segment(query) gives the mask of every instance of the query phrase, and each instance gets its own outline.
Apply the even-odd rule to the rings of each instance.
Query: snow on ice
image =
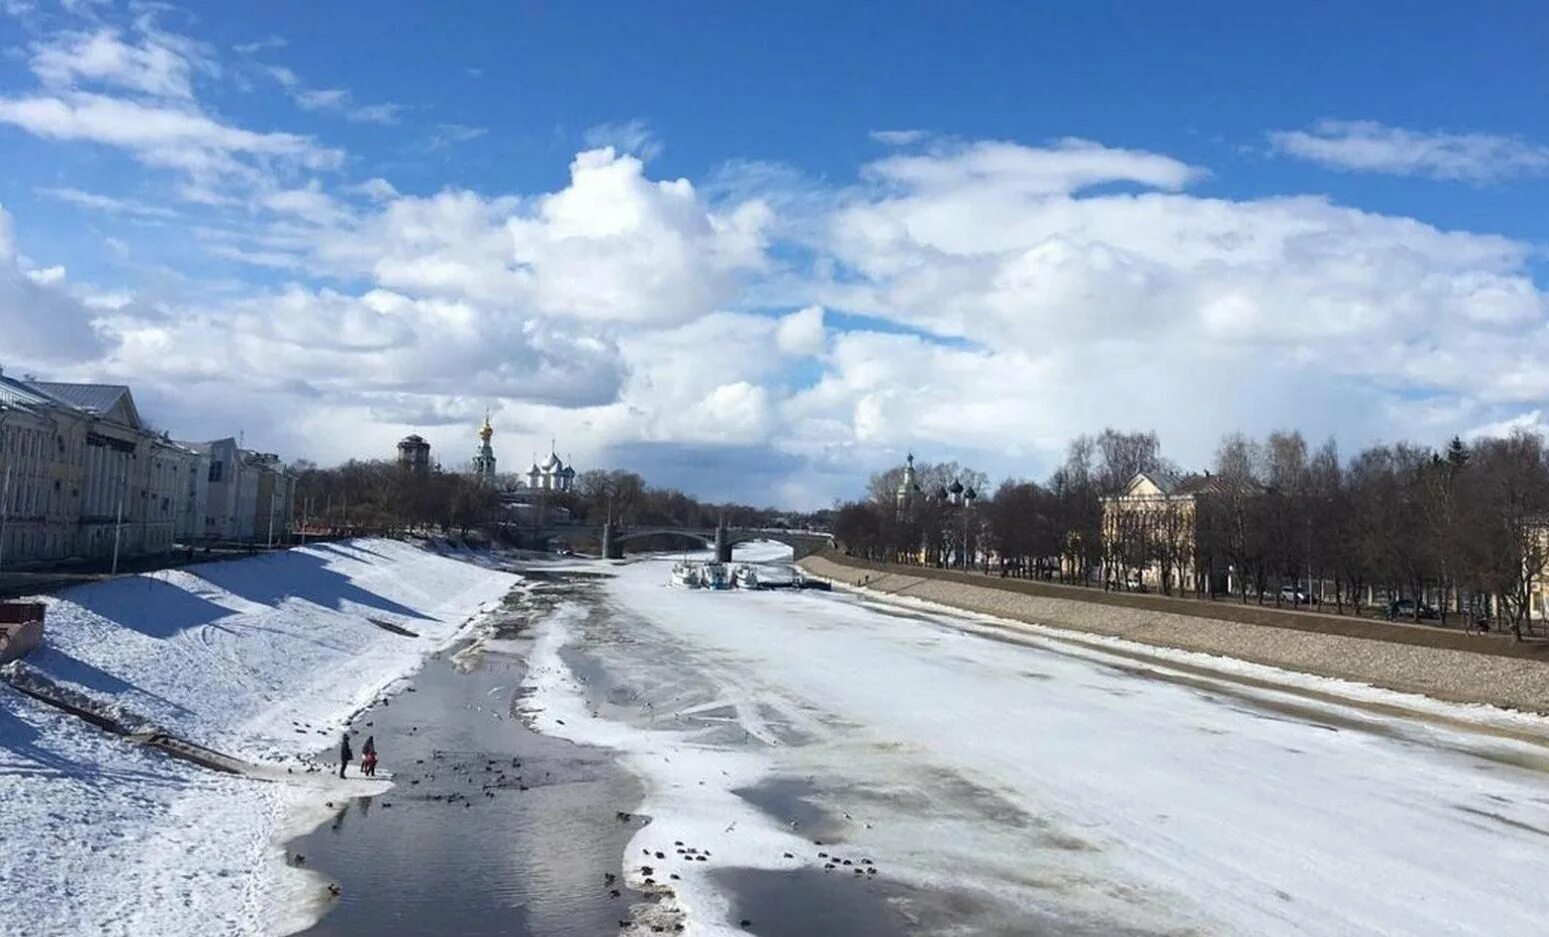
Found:
[[[349,716],[454,638],[478,611],[499,601],[517,577],[394,541],[358,540],[127,578],[72,589],[49,601],[47,644],[26,663],[64,687],[113,704],[186,739],[265,766],[255,778],[222,776],[128,744],[0,684],[0,934],[50,935],[257,934],[301,928],[313,914],[321,886],[304,871],[284,867],[277,842],[293,823],[317,822],[327,799],[367,792],[367,782],[303,773],[303,758],[334,747]]]
[[[847,855],[868,855],[890,880],[967,896],[1058,933],[1457,935],[1538,937],[1549,919],[1549,897],[1538,880],[1549,865],[1549,798],[1545,797],[1549,721],[1520,714],[1499,714],[1257,667],[1244,682],[1242,666],[1201,655],[1159,654],[1139,665],[1132,655],[1155,650],[1127,642],[1071,644],[1052,628],[1010,634],[1005,622],[922,607],[891,607],[849,594],[707,593],[668,588],[665,562],[620,565],[608,586],[607,615],[589,618],[580,603],[562,607],[541,627],[528,678],[532,717],[543,731],[614,748],[647,783],[646,825],[622,860],[637,885],[640,853],[680,840],[713,852],[711,863],[668,862],[693,934],[739,933],[717,867],[818,867],[812,834],[754,808],[742,793],[768,782],[796,783],[827,813]],[[608,705],[567,662],[566,653],[591,655],[639,698],[632,711]],[[1325,696],[1290,692],[1312,685]],[[1255,685],[1268,678],[1287,691]]]

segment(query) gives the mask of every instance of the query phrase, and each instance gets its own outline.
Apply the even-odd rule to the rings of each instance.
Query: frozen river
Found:
[[[1200,656],[1151,657],[1140,645],[1065,640],[937,610],[892,606],[847,594],[692,592],[666,586],[668,560],[614,566],[615,578],[581,591],[541,623],[531,661],[528,707],[540,731],[609,747],[645,782],[649,825],[637,833],[623,860],[631,884],[672,890],[664,905],[686,909],[689,932],[808,933],[1542,935],[1549,920],[1549,742],[1545,720],[1460,708],[1237,664],[1220,671]]]

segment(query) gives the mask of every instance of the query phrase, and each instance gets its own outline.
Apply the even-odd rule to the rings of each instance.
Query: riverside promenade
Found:
[[[1252,606],[1126,594],[1022,580],[1004,580],[979,574],[875,563],[829,552],[800,561],[807,573],[887,595],[915,599],[1023,623],[1127,639],[1145,644],[1229,657],[1288,670],[1353,681],[1453,702],[1484,704],[1549,714],[1549,645],[1511,642],[1501,636],[1470,635],[1459,631]]]

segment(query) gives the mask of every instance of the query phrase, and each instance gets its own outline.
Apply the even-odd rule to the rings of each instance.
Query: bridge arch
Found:
[[[678,529],[656,528],[648,528],[613,533],[609,539],[614,550],[620,550],[624,544],[655,537],[664,538],[668,537],[694,541],[705,549],[714,549],[716,545],[713,531],[707,534],[702,532]]]
[[[804,531],[752,528],[693,528],[666,526],[647,526],[619,529],[606,525],[600,527],[567,525],[539,531],[540,536],[551,538],[577,535],[598,543],[610,557],[619,557],[624,544],[650,537],[670,536],[691,541],[707,549],[715,549],[721,561],[730,561],[732,548],[737,544],[761,541],[779,542],[791,547],[794,558],[798,560],[833,545],[829,534]]]

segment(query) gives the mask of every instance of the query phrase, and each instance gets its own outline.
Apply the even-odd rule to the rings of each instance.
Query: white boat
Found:
[[[719,562],[706,562],[699,567],[701,585],[705,588],[718,590],[731,588],[732,582],[726,566]]]
[[[759,585],[759,578],[756,570],[753,566],[745,564],[737,567],[733,575],[733,582],[736,587],[742,589],[757,589]]]
[[[704,582],[698,567],[687,561],[680,561],[672,567],[669,580],[670,584],[676,585],[685,588],[696,589],[703,586]]]

